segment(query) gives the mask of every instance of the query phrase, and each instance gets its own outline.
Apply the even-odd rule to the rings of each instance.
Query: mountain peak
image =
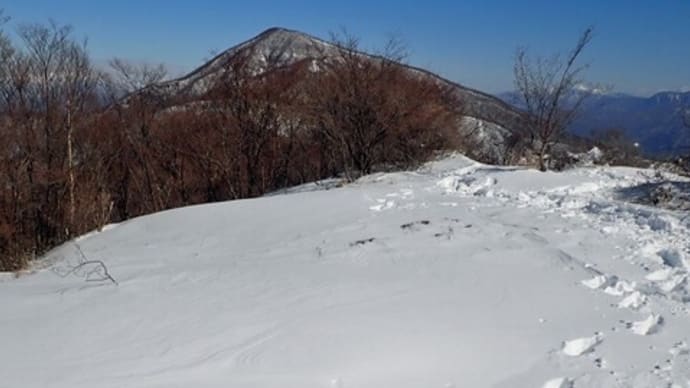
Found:
[[[278,26],[268,28],[257,35],[253,40],[257,40],[261,38],[264,38],[276,35],[293,35],[306,36],[306,34],[302,32]]]
[[[272,27],[267,29],[248,41],[225,51],[229,53],[235,53],[242,49],[250,47],[261,52],[266,56],[270,52],[280,51],[284,52],[288,51],[301,57],[306,56],[314,56],[315,52],[315,48],[319,48],[316,51],[323,51],[324,47],[331,46],[327,42],[302,32],[281,27]]]

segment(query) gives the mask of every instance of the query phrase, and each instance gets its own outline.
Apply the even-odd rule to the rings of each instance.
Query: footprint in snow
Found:
[[[594,361],[595,366],[600,369],[606,369],[608,365],[608,364],[605,359],[604,359],[600,357],[598,359],[597,357]]]
[[[678,356],[686,355],[690,354],[690,348],[687,343],[688,342],[682,341],[681,341],[674,344],[669,351],[670,354],[677,357]]]
[[[542,245],[544,245],[548,244],[548,240],[546,238],[536,232],[530,231],[522,234],[523,237],[529,241],[535,243]]]
[[[571,340],[564,342],[562,348],[562,352],[566,355],[574,357],[580,356],[586,353],[593,351],[596,346],[600,344],[603,340],[603,333],[595,333],[595,335],[590,337],[584,337]]]
[[[400,229],[407,231],[417,231],[419,230],[419,226],[426,226],[430,225],[430,221],[428,220],[418,220],[420,221],[415,221],[407,223],[400,225]]]
[[[349,244],[350,247],[362,246],[373,242],[377,239],[373,237],[370,238],[362,239],[354,241]]]

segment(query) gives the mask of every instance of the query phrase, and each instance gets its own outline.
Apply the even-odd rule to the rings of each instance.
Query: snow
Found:
[[[548,381],[544,384],[542,388],[570,388],[572,387],[572,383],[569,379],[560,377],[562,378],[556,378]]]
[[[627,308],[637,310],[645,304],[647,299],[646,295],[638,291],[634,291],[628,295],[617,305],[621,308]]]
[[[73,242],[51,251],[31,274],[0,276],[0,387],[242,387],[264,388],[437,387],[686,387],[690,386],[688,254],[690,239],[688,213],[654,208],[624,201],[618,191],[649,183],[652,172],[629,168],[583,167],[559,173],[478,164],[461,156],[452,156],[415,171],[369,175],[352,184],[315,184],[257,199],[182,208],[127,221],[81,237],[77,242],[90,260],[102,260],[118,283],[88,282],[77,274],[57,276],[81,260]]]
[[[606,287],[613,282],[615,283],[615,278],[608,277],[603,275],[598,275],[593,278],[581,281],[581,284],[589,288],[594,289],[598,289]]]
[[[592,166],[602,161],[604,154],[599,148],[595,146],[588,151],[584,153],[574,153],[568,152],[568,155],[575,161],[578,166]]]
[[[492,122],[468,115],[463,117],[461,127],[464,135],[469,142],[473,144],[473,152],[478,155],[481,155],[489,161],[496,163],[506,163],[505,156],[509,152],[506,148],[507,140],[511,135],[511,131],[500,125]],[[470,92],[469,90],[463,91],[469,95],[473,99],[482,99],[481,96]],[[467,100],[466,97],[461,100]]]

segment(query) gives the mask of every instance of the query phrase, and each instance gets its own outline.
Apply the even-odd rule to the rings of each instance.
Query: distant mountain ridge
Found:
[[[638,142],[645,154],[654,156],[675,155],[688,152],[690,144],[690,128],[686,128],[683,122],[683,115],[690,107],[690,92],[674,92],[668,91],[657,93],[649,97],[642,97],[621,93],[595,93],[589,96],[583,107],[583,111],[571,126],[570,131],[574,134],[587,137],[594,131],[609,129],[623,129],[632,142]],[[517,95],[513,92],[498,94],[499,98],[519,106]]]

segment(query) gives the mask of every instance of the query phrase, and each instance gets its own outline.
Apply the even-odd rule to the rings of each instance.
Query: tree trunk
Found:
[[[542,142],[542,144],[539,149],[538,154],[539,171],[546,172],[548,169],[546,157],[547,152],[548,148],[545,142]]]
[[[75,184],[74,169],[73,146],[73,131],[71,119],[71,103],[69,99],[67,102],[67,116],[66,120],[67,132],[67,151],[68,173],[68,185],[69,203],[67,229],[67,236],[70,236],[73,231],[76,207],[75,200]]]

